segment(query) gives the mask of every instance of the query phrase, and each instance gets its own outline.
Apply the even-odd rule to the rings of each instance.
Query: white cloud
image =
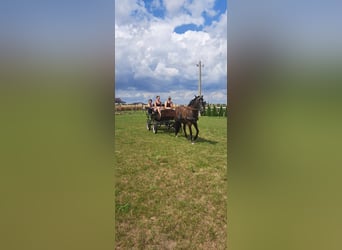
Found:
[[[197,91],[184,91],[180,92],[176,91],[164,91],[161,89],[157,92],[142,91],[132,90],[119,90],[115,92],[116,96],[129,103],[135,102],[135,101],[139,100],[146,103],[149,98],[154,99],[156,95],[160,95],[162,101],[166,100],[168,96],[172,97],[174,103],[180,105],[187,105],[193,98],[195,94],[198,95]],[[215,91],[209,91],[202,93],[206,102],[214,104],[221,103],[227,103],[227,94],[226,89],[222,89]]]
[[[209,103],[215,103],[213,104],[223,103],[227,103],[227,94],[226,89],[222,89],[221,92],[208,93],[210,94],[204,96],[208,98],[205,100]]]
[[[205,28],[204,30],[209,33],[214,37],[220,38],[223,39],[227,39],[227,11],[221,15],[219,21],[214,21],[211,26]]]
[[[155,9],[158,9],[162,7],[162,5],[161,0],[153,0],[151,4],[151,7]]]
[[[148,17],[149,15],[144,6],[144,2],[141,0],[123,0],[119,1],[116,1],[115,8],[115,23],[119,25],[132,23],[134,20]],[[135,13],[135,16],[134,16],[130,14]]]
[[[217,13],[213,9],[215,1],[216,0],[202,0],[198,1],[188,1],[187,8],[192,14],[195,17],[201,16],[202,12],[206,11],[209,15],[213,16]]]
[[[178,69],[172,67],[168,67],[163,63],[158,63],[157,67],[155,69],[155,74],[160,77],[164,77],[168,79],[169,78],[178,75],[179,72]]]
[[[166,9],[167,14],[169,17],[173,17],[191,13],[191,16],[195,18],[196,19],[200,17],[201,17],[202,13],[205,12],[209,15],[213,16],[217,13],[216,12],[213,8],[214,6],[215,0],[164,0],[163,2]]]
[[[181,7],[188,1],[186,0],[164,0],[163,2],[165,6],[167,12],[169,16],[176,15],[181,11]]]
[[[198,61],[202,60],[204,66],[202,73],[203,90],[207,88],[207,95],[212,85],[221,89],[226,88],[227,66],[227,13],[223,14],[219,21],[213,22],[211,26],[202,31],[188,31],[183,34],[173,32],[176,27],[182,24],[193,23],[199,25],[204,23],[204,19],[199,13],[204,10],[211,11],[214,1],[180,1],[163,1],[169,13],[174,12],[175,16],[169,16],[164,19],[154,17],[144,9],[140,1],[128,0],[129,4],[122,0],[123,6],[115,10],[116,20],[121,19],[115,25],[115,71],[117,79],[127,79],[129,75],[135,81],[132,85],[136,84],[136,92],[132,90],[124,90],[124,85],[116,91],[121,94],[120,98],[137,98],[136,93],[146,100],[146,96],[150,96],[150,92],[144,90],[146,83],[154,81],[158,83],[158,89],[165,91],[161,95],[165,92],[165,98],[172,93],[175,100],[186,102],[192,98],[197,92],[196,87],[198,79]],[[138,11],[141,16],[137,18],[129,15],[133,11]],[[186,8],[196,15],[185,14],[181,7]],[[139,81],[144,81],[144,86],[139,86]],[[155,6],[160,2],[154,1]]]

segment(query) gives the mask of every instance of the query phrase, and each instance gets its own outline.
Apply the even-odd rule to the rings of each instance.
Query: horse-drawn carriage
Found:
[[[183,124],[183,129],[185,137],[187,138],[186,125],[188,126],[190,134],[190,139],[192,143],[197,139],[199,131],[197,123],[199,113],[204,111],[206,103],[203,99],[203,96],[195,96],[190,102],[187,106],[179,106],[174,109],[161,109],[160,113],[152,108],[147,108],[146,112],[147,118],[147,129],[149,130],[153,129],[153,133],[157,133],[158,128],[159,128],[164,124],[169,131],[173,127],[174,129],[176,137]],[[196,130],[195,136],[193,138],[191,126],[194,126]]]
[[[158,111],[154,111],[153,109],[147,108],[146,113],[147,119],[146,124],[147,130],[151,130],[152,128],[153,133],[157,133],[158,129],[163,125],[168,130],[169,130],[174,127],[175,111],[174,109],[164,109],[160,110],[161,114],[158,113]]]

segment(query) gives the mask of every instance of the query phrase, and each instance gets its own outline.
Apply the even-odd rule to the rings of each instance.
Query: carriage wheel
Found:
[[[153,128],[153,133],[155,133],[156,135],[157,131],[157,124],[154,124],[152,128]]]
[[[174,129],[174,122],[171,122],[169,125],[169,127],[170,129]]]

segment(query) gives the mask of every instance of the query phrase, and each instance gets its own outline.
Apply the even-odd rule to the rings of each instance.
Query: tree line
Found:
[[[214,116],[223,117],[227,117],[227,115],[228,109],[226,105],[218,104],[219,105],[212,104],[208,104],[205,109],[205,111],[200,115],[207,116]]]

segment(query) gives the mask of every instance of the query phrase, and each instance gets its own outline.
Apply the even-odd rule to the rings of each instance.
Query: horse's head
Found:
[[[200,107],[200,111],[201,113],[205,111],[206,102],[204,100],[203,95],[202,95],[198,97],[198,99]]]
[[[198,96],[195,95],[195,98],[192,100],[190,102],[188,106],[191,106],[192,108],[197,109],[201,112],[203,112],[205,109],[206,102],[204,101],[203,96],[204,95]]]

